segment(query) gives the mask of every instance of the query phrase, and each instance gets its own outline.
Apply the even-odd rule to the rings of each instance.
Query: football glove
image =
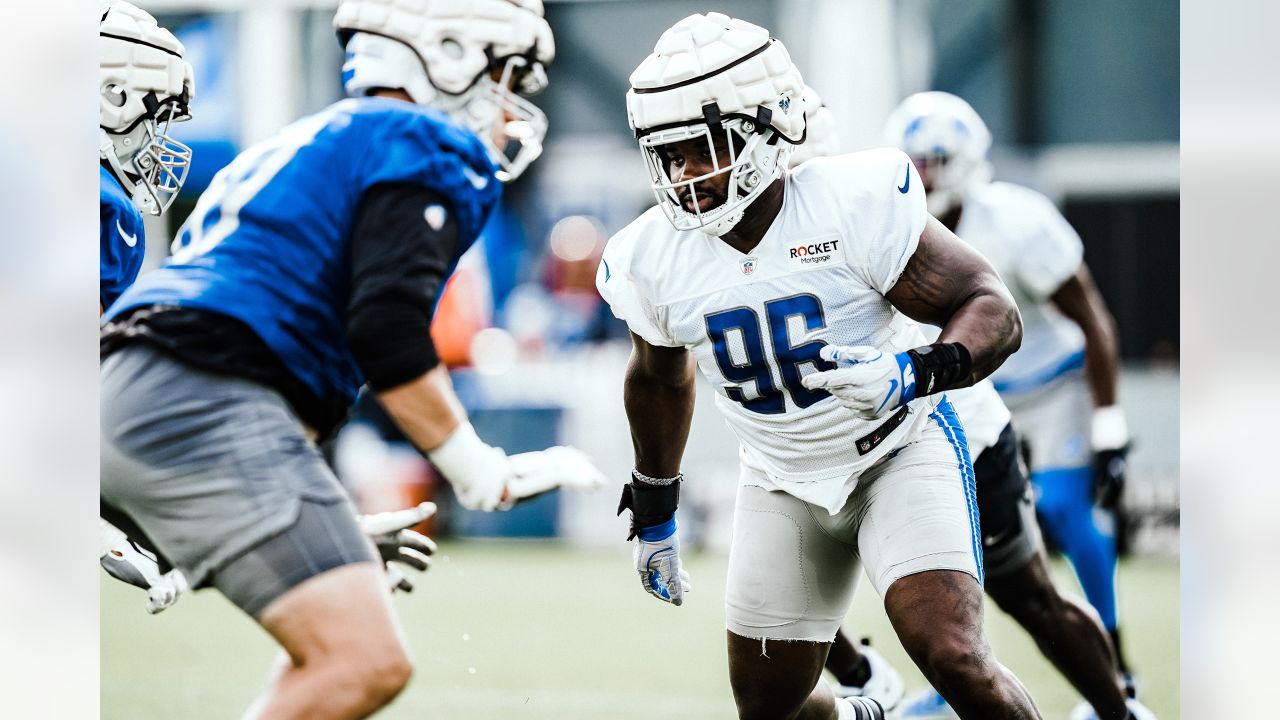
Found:
[[[149,597],[144,609],[149,614],[156,614],[173,605],[189,588],[184,575],[177,568],[161,574],[156,557],[133,541],[117,528],[101,518],[99,518],[100,542],[103,549],[100,559],[100,564],[106,572],[116,579],[147,591]]]
[[[414,585],[398,568],[391,566],[392,562],[402,563],[420,571],[426,571],[430,565],[430,556],[436,552],[437,546],[430,538],[410,529],[435,514],[437,506],[430,502],[423,502],[415,507],[401,510],[358,516],[361,531],[374,543],[387,570],[390,584],[393,590],[412,592]]]
[[[555,446],[545,450],[518,454],[509,458],[512,474],[507,483],[508,497],[504,509],[523,499],[531,498],[559,487],[586,490],[599,489],[605,485],[607,479],[583,451],[573,447]]]
[[[438,448],[428,453],[429,458],[452,485],[463,507],[476,510],[508,510],[517,502],[559,487],[570,487],[576,489],[592,489],[604,486],[605,477],[581,450],[560,446],[508,457],[503,450],[487,445],[476,435],[470,423],[464,423]]]
[[[810,390],[824,390],[832,394],[840,403],[864,420],[875,420],[900,408],[915,398],[916,378],[912,360],[907,352],[891,355],[869,346],[828,346],[819,350],[822,359],[836,364],[836,369],[806,375],[801,382]]]
[[[1114,405],[1095,409],[1091,430],[1091,444],[1094,454],[1094,470],[1093,479],[1094,501],[1102,509],[1115,510],[1122,499],[1126,476],[1127,457],[1131,444],[1126,421],[1122,408]]]
[[[682,604],[684,594],[691,591],[690,576],[681,566],[680,549],[675,516],[664,524],[638,529],[634,551],[634,564],[646,592],[663,601],[678,606]]]

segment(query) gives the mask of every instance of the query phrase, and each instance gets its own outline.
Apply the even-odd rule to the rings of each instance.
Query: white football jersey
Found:
[[[1055,309],[1049,297],[1078,270],[1083,258],[1083,245],[1078,235],[1048,198],[1028,188],[1004,182],[994,182],[977,189],[965,198],[956,234],[987,257],[1009,288],[1022,314],[1024,334],[1021,348],[990,376],[1001,394],[1016,394],[1037,388],[1065,372],[1083,366],[1084,337],[1078,326]]]
[[[652,345],[688,348],[717,393],[716,403],[740,442],[742,460],[794,496],[837,513],[856,484],[858,474],[896,448],[914,439],[938,400],[934,396],[913,401],[897,424],[887,423],[893,414],[870,422],[861,420],[824,391],[810,391],[800,383],[804,374],[835,367],[818,357],[824,344],[873,346],[895,353],[925,344],[919,326],[894,309],[885,298],[913,254],[928,217],[919,177],[906,155],[892,148],[812,160],[786,175],[783,206],[759,245],[744,255],[718,238],[696,231],[677,232],[658,208],[652,208],[609,240],[597,274],[597,286],[615,314]]]
[[[1012,417],[1010,411],[1001,399],[991,380],[987,377],[971,387],[947,390],[945,394],[950,400],[963,426],[972,461],[976,461],[981,453],[995,444]],[[921,329],[928,343],[936,342],[940,334],[940,328],[921,324]]]

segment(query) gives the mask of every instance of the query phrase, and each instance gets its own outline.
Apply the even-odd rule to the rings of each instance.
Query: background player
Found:
[[[190,165],[191,150],[167,134],[171,123],[190,119],[190,104],[194,96],[194,77],[191,65],[184,59],[185,48],[171,32],[159,26],[150,14],[127,2],[103,2],[99,4],[100,196],[100,311],[106,309],[137,277],[146,248],[141,212],[160,216],[177,196]]]
[[[908,653],[965,718],[1038,718],[1024,687],[994,660],[982,629],[981,566],[972,475],[962,429],[940,391],[984,378],[1021,340],[1016,306],[988,264],[927,214],[919,181],[908,157],[887,149],[810,163],[792,176],[784,170],[793,145],[805,137],[803,82],[782,45],[757,26],[715,13],[686,17],[661,36],[653,52],[632,74],[627,108],[659,203],[610,240],[596,279],[602,295],[631,328],[634,347],[623,390],[637,461],[619,509],[631,508],[636,569],[647,592],[679,606],[689,581],[680,566],[676,519],[681,458],[693,412],[693,360],[717,390],[716,403],[740,441],[742,464],[726,598],[730,678],[740,718],[882,718],[879,704],[860,698],[835,700],[820,675],[829,645],[850,603],[861,559]],[[929,346],[909,316],[945,327],[939,342]]]
[[[100,197],[100,314],[136,279],[145,254],[146,240],[142,212],[160,216],[169,206],[183,185],[191,158],[190,150],[167,133],[170,123],[189,119],[195,78],[180,41],[149,14],[128,2],[99,3]],[[143,550],[108,521],[100,518],[101,565],[113,576],[148,591],[147,612],[158,612],[172,605],[187,587],[179,571],[160,568],[154,556]]]
[[[909,96],[889,115],[884,139],[911,155],[925,184],[930,210],[947,226],[985,255],[1008,283],[1023,315],[1026,335],[1023,345],[992,377],[1029,449],[1030,478],[1037,490],[1037,513],[1044,531],[1072,563],[1086,595],[1112,637],[1123,673],[1129,674],[1119,630],[1116,600],[1116,547],[1112,512],[1121,500],[1129,438],[1124,412],[1117,402],[1118,363],[1115,324],[1084,263],[1082,241],[1049,199],[1030,189],[1007,182],[992,182],[988,155],[993,138],[981,119],[964,100],[946,93],[930,92]]]
[[[500,177],[512,177],[538,154],[540,137],[507,133],[509,121],[537,128],[538,109],[516,95],[541,89],[555,47],[539,1],[469,0],[462,5],[418,4],[391,11],[386,0],[350,0],[339,7],[334,21],[348,54],[342,77],[351,98],[301,120],[241,155],[217,175],[178,234],[173,257],[131,287],[108,311],[103,335],[102,496],[135,523],[196,588],[211,584],[259,622],[285,650],[280,670],[248,716],[266,718],[354,718],[367,716],[390,701],[407,682],[411,667],[372,546],[362,535],[349,501],[312,440],[331,434],[366,381],[409,438],[430,457],[467,507],[494,510],[562,484],[590,486],[603,480],[585,456],[564,447],[510,458],[477,438],[436,358],[428,330],[437,292],[460,254],[475,238],[500,192]]]
[[[1032,494],[1019,460],[1019,445],[1010,414],[988,378],[969,388],[952,389],[946,393],[963,423],[974,462],[987,593],[1030,633],[1043,653],[1105,718],[1153,718],[1149,710],[1124,695],[1111,642],[1094,613],[1073,599],[1063,596],[1053,586],[1035,518]],[[889,709],[895,708],[903,690],[900,675],[872,648],[854,643],[843,627],[836,637],[824,666],[839,680],[835,693],[873,696]],[[838,143],[835,120],[830,111],[819,103],[809,104],[817,93],[806,94],[806,112],[810,112],[807,136],[791,159],[792,168],[807,159],[835,154]],[[903,718],[937,718],[954,717],[941,696],[931,689],[903,707]],[[936,340],[938,329],[926,325],[921,331]]]

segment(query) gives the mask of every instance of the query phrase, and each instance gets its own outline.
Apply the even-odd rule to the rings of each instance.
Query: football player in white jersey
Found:
[[[1028,188],[1005,182],[992,182],[988,157],[992,136],[973,108],[953,94],[930,92],[909,96],[889,115],[884,139],[910,154],[924,182],[931,213],[989,259],[1009,285],[1024,319],[1024,344],[992,377],[1028,446],[1031,480],[1038,492],[1037,511],[1043,530],[1071,561],[1085,592],[1112,637],[1123,673],[1128,674],[1118,627],[1115,584],[1116,556],[1113,515],[1122,494],[1129,437],[1124,411],[1117,403],[1118,361],[1114,321],[1084,262],[1082,241],[1048,198]]]
[[[1029,633],[1046,656],[1106,720],[1145,720],[1155,716],[1136,701],[1125,697],[1110,639],[1095,614],[1073,598],[1065,597],[1053,586],[1034,514],[1032,494],[1018,456],[1019,444],[1009,413],[989,378],[969,388],[957,388],[946,392],[964,426],[974,462],[987,593]],[[863,695],[875,698],[889,709],[896,707],[904,689],[899,673],[864,642],[859,647],[843,627],[837,634],[825,664],[840,683],[833,688],[837,695]],[[821,105],[816,92],[806,93],[807,107],[820,106],[808,116],[807,136],[789,162],[792,168],[809,159],[838,153],[836,122],[829,109]],[[955,717],[940,695],[931,689],[910,700],[900,714],[905,719],[944,718]],[[939,329],[928,325],[922,328],[928,338],[936,338]]]
[[[644,589],[665,602],[681,604],[690,582],[680,562],[676,517],[681,459],[692,414],[694,363],[717,389],[716,403],[740,442],[741,467],[726,597],[730,677],[740,718],[882,718],[880,704],[864,698],[835,699],[820,675],[827,650],[851,602],[859,565],[864,566],[910,656],[963,718],[1039,718],[1034,703],[1018,680],[995,660],[985,637],[976,497],[963,429],[941,391],[981,380],[1019,346],[1021,331],[1016,305],[988,263],[927,213],[919,177],[906,155],[889,149],[813,161],[792,174],[785,169],[788,156],[805,135],[803,80],[782,45],[757,26],[714,13],[687,17],[668,30],[632,76],[626,105],[659,203],[609,241],[596,279],[601,293],[632,331],[633,351],[623,387],[636,464],[620,505],[631,510],[635,566]],[[929,345],[912,318],[943,327],[939,342]]]

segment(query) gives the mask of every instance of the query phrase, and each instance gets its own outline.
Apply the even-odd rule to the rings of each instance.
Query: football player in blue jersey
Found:
[[[161,215],[177,196],[189,168],[191,150],[167,134],[171,123],[189,119],[194,89],[193,67],[184,59],[185,48],[171,32],[159,26],[151,15],[128,2],[100,2],[99,76],[100,108],[100,310],[105,310],[136,278],[146,251],[142,213]]]
[[[177,235],[173,257],[141,279],[107,310],[103,332],[101,490],[104,502],[133,521],[157,550],[183,572],[192,587],[213,586],[267,629],[285,651],[278,673],[248,715],[257,718],[361,718],[383,707],[405,687],[411,668],[376,549],[364,538],[349,500],[319,453],[314,440],[332,434],[365,383],[410,440],[432,460],[466,507],[492,511],[558,486],[597,487],[604,478],[581,452],[564,447],[509,457],[475,435],[430,342],[429,325],[439,291],[458,258],[477,236],[502,187],[540,153],[546,117],[523,97],[542,88],[555,46],[539,0],[464,0],[406,3],[389,0],[344,0],[334,22],[347,54],[342,76],[350,98],[295,123],[244,153],[216,176]]]
[[[136,279],[145,254],[145,238],[142,213],[158,215],[165,211],[183,185],[191,156],[190,150],[167,134],[170,123],[189,119],[194,90],[193,73],[182,44],[147,12],[125,1],[105,0],[99,4],[100,198],[100,313]],[[186,588],[180,571],[160,567],[155,558],[105,519],[100,519],[101,564],[112,576],[148,591],[147,611],[154,613],[171,606]]]

